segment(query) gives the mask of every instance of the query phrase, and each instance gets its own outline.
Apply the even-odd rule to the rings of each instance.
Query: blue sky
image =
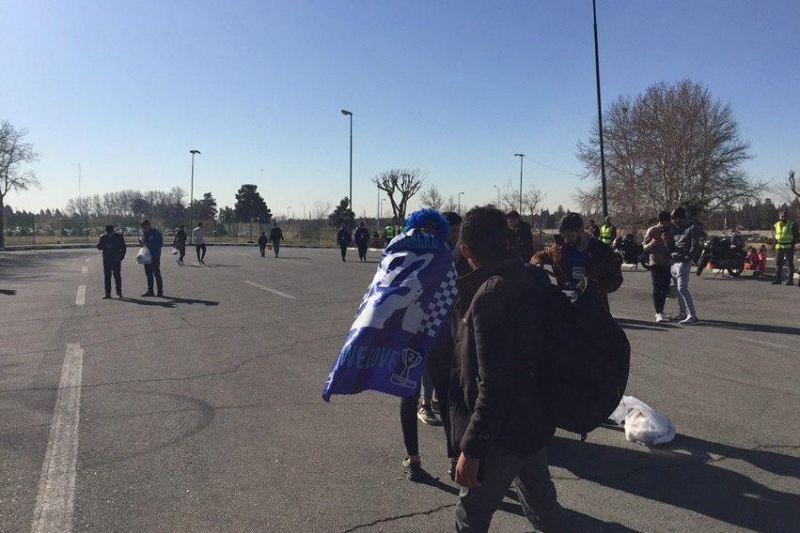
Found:
[[[82,166],[84,195],[128,188],[149,189],[189,188],[191,147],[202,151],[196,162],[195,197],[210,189],[222,205],[230,204],[240,183],[256,182],[275,214],[301,213],[317,201],[336,204],[348,190],[348,122],[338,111],[343,107],[354,111],[354,208],[375,215],[378,195],[369,178],[391,167],[419,167],[445,196],[463,191],[463,204],[486,203],[496,196],[494,186],[518,181],[519,161],[513,153],[526,152],[525,178],[546,192],[545,205],[572,207],[571,194],[582,185],[575,144],[586,137],[596,116],[591,0],[533,1],[236,1],[91,1],[59,2],[0,0],[0,31],[4,37],[3,82],[0,86],[0,116],[27,130],[42,158],[34,165],[43,187],[6,199],[14,208],[62,207],[77,191],[78,163]],[[706,84],[716,98],[730,104],[755,157],[745,167],[754,178],[782,181],[788,167],[800,168],[800,1],[690,1],[598,0],[603,101],[607,103],[622,94],[636,95],[652,83],[688,78]]]

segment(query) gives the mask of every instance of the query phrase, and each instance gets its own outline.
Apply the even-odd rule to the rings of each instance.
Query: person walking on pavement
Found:
[[[682,206],[674,209],[671,215],[674,228],[674,242],[671,254],[671,275],[678,294],[679,314],[670,318],[684,324],[691,324],[699,321],[689,289],[689,284],[692,261],[700,249],[700,233],[694,219],[687,218],[686,211]]]
[[[177,261],[179,265],[183,266],[183,262],[185,255],[187,235],[184,225],[180,225],[177,232],[175,234],[173,242],[173,246],[178,250],[179,254]]]
[[[458,279],[459,300],[455,310],[455,355],[449,402],[452,419],[452,444],[457,457],[455,480],[461,487],[455,514],[455,530],[459,532],[487,532],[492,518],[512,484],[516,490],[524,514],[538,530],[553,532],[569,531],[569,527],[549,472],[546,448],[556,429],[547,417],[542,390],[538,380],[545,362],[547,339],[547,309],[537,297],[540,281],[536,278],[545,274],[527,269],[519,259],[508,255],[508,231],[504,214],[492,206],[474,208],[467,212],[461,227],[460,244],[461,252],[473,268],[472,272]]]
[[[126,252],[126,244],[122,235],[115,233],[113,225],[106,225],[105,228],[106,233],[101,236],[97,245],[97,249],[102,251],[105,295],[103,299],[109,299],[111,296],[111,278],[113,273],[117,297],[122,299],[121,261],[125,258]]]
[[[346,257],[347,249],[351,241],[351,237],[350,232],[344,224],[342,224],[337,234],[337,242],[340,248],[342,261],[346,261]]]
[[[397,234],[397,230],[396,226],[392,223],[391,223],[384,227],[384,247],[386,247]]]
[[[509,249],[513,255],[515,252],[523,263],[528,263],[533,255],[533,246],[531,226],[525,222],[517,211],[513,210],[506,215],[508,227],[511,233],[511,236]]]
[[[258,245],[261,257],[265,257],[265,251],[267,246],[268,240],[266,233],[262,231],[260,236],[258,240]]]
[[[670,265],[671,267],[670,255],[673,244],[672,226],[669,212],[661,211],[658,215],[658,223],[647,230],[643,242],[643,251],[650,253],[649,263],[653,289],[653,300],[655,308],[655,322],[664,322],[669,320],[664,317],[664,308],[671,283]]]
[[[615,226],[611,223],[611,217],[606,215],[604,223],[602,227],[600,227],[600,239],[605,245],[611,246],[617,235],[617,230]]]
[[[782,210],[779,214],[779,219],[774,226],[774,234],[776,257],[776,272],[774,281],[771,283],[776,285],[781,283],[784,264],[788,267],[788,278],[785,285],[794,285],[793,279],[795,270],[793,258],[795,245],[800,239],[797,226],[794,221],[789,221],[787,212]]]
[[[365,223],[361,222],[355,233],[355,237],[354,239],[358,248],[359,258],[360,261],[365,261],[370,238],[369,230],[365,227]]]
[[[152,225],[148,220],[144,220],[140,226],[144,235],[140,241],[140,245],[145,247],[149,250],[151,257],[151,263],[143,265],[147,281],[147,291],[140,296],[145,297],[150,297],[154,296],[163,297],[163,282],[160,270],[160,261],[163,242],[163,238],[160,231]],[[157,294],[153,293],[154,283],[154,278],[157,289]]]
[[[192,230],[192,241],[194,244],[198,262],[205,265],[204,258],[206,254],[206,233],[202,222],[198,222],[197,227]]]
[[[277,258],[279,254],[280,245],[281,241],[285,241],[281,228],[276,224],[270,231],[269,239],[272,244],[274,255]]]

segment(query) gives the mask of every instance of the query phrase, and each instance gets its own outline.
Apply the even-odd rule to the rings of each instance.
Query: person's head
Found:
[[[748,247],[748,253],[755,253],[756,251],[754,247],[753,246],[749,246],[751,247]]]
[[[670,225],[671,221],[670,213],[666,211],[660,211],[658,214],[658,224],[662,229]]]
[[[788,217],[786,211],[781,211],[779,214],[779,220],[784,223],[787,222]]]
[[[519,214],[516,210],[512,210],[506,214],[507,224],[512,229],[516,229],[520,222],[521,218]]]
[[[202,228],[203,224],[200,220],[197,224],[198,229],[199,228]]]
[[[261,236],[266,236],[266,235],[265,231],[262,231],[261,234]]]
[[[461,223],[462,223],[462,218],[459,214],[452,211],[448,211],[443,213],[444,218],[447,220],[450,226],[449,242],[451,246],[455,246],[459,236]]]
[[[766,245],[762,244],[760,248],[759,247],[759,252],[762,253],[766,253],[767,250]]]
[[[554,237],[554,244],[559,247],[564,245],[565,243],[564,237],[560,234],[556,233],[553,237]]]
[[[678,207],[673,210],[671,214],[671,220],[677,224],[682,224],[686,219],[686,210],[682,207]]]
[[[596,225],[594,219],[590,219],[589,224],[589,225],[593,227],[594,226]]]
[[[574,245],[579,242],[584,231],[583,232],[584,225],[583,220],[578,213],[567,212],[562,218],[559,224],[559,232],[564,238],[565,243],[569,245]]]
[[[494,263],[508,256],[508,235],[507,217],[499,210],[489,206],[471,208],[462,219],[459,238],[461,252],[474,268]]]
[[[179,230],[185,231],[185,225],[180,225],[179,228]]]
[[[657,225],[651,230],[651,234],[652,238],[657,239],[661,238],[663,234],[663,230],[661,226]]]
[[[148,232],[152,227],[152,226],[149,220],[145,220],[141,222],[140,226],[143,232]]]
[[[114,228],[113,225],[106,225],[105,228],[106,233],[110,235],[111,234],[114,232]]]
[[[611,218],[610,216],[606,216],[604,220],[605,220],[605,223],[610,225],[611,223]]]
[[[365,223],[362,221],[359,225],[360,228],[364,228],[365,227]]]

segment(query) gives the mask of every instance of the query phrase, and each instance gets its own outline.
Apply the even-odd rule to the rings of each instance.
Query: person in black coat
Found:
[[[265,257],[265,251],[267,246],[268,240],[265,232],[261,232],[261,234],[258,240],[258,246],[260,251],[260,255],[261,257]]]
[[[509,241],[509,250],[512,255],[517,255],[522,263],[528,263],[533,255],[533,246],[531,226],[525,222],[517,211],[511,210],[506,216],[508,227],[511,235]]]
[[[122,298],[121,262],[124,258],[126,253],[126,245],[122,235],[115,233],[112,224],[105,227],[106,233],[101,236],[97,245],[97,249],[102,251],[103,263],[105,295],[103,299],[107,299],[111,297],[111,278],[113,274],[117,297]]]
[[[344,224],[342,224],[337,234],[337,244],[339,245],[341,253],[342,261],[346,261],[346,256],[347,248],[351,241],[351,236],[350,232]]]
[[[270,231],[269,239],[272,243],[275,256],[277,258],[279,254],[279,250],[281,241],[285,241],[281,228],[276,225]]]
[[[358,249],[359,257],[359,261],[365,261],[370,238],[369,230],[365,227],[365,223],[361,222],[355,232],[354,240],[355,240]]]
[[[173,243],[173,247],[179,252],[179,256],[177,260],[179,265],[183,266],[183,261],[185,256],[187,235],[184,225],[180,225],[174,237]]]

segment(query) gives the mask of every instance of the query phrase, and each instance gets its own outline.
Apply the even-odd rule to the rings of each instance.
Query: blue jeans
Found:
[[[689,286],[691,263],[689,260],[685,261],[673,263],[671,269],[671,274],[677,291],[678,297],[679,310],[681,315],[696,317],[696,312],[691,295],[689,291]]]
[[[481,483],[481,487],[469,489],[461,488],[456,513],[455,528],[458,533],[488,532],[493,514],[501,504],[508,488],[513,484],[525,515],[537,530],[545,533],[570,531],[563,509],[557,501],[556,491],[549,474],[546,448],[528,457],[518,457],[498,447],[492,447],[486,459],[481,461],[479,478]]]

